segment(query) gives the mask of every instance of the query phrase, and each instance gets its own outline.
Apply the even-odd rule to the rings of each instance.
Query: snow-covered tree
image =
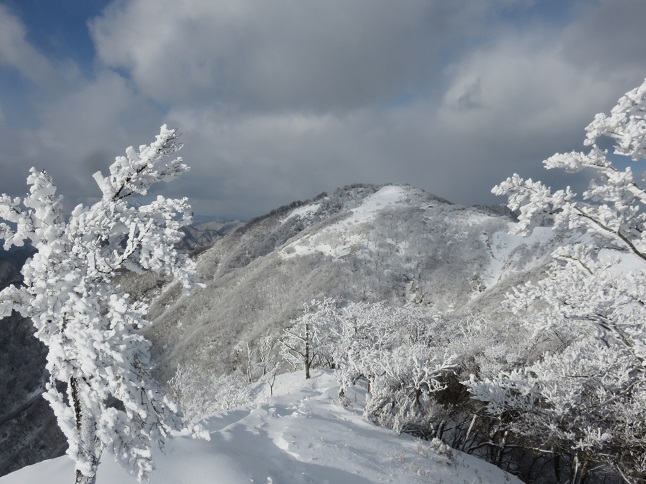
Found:
[[[320,300],[313,300],[309,303],[304,304],[302,315],[292,321],[290,326],[284,329],[280,342],[282,357],[295,367],[303,367],[306,379],[310,379],[310,369],[316,361],[331,361],[332,349],[332,340],[333,334],[332,330],[336,325],[336,302],[332,299],[327,298]]]
[[[342,392],[360,378],[365,378],[371,385],[376,375],[378,358],[392,351],[405,342],[404,332],[408,327],[415,328],[413,332],[417,335],[417,326],[427,326],[425,318],[420,324],[414,324],[424,315],[420,314],[421,308],[406,307],[402,308],[390,306],[384,302],[370,303],[358,302],[349,304],[340,310],[337,318],[339,322],[334,347],[334,358],[339,369],[340,390]]]
[[[245,370],[249,384],[255,381],[260,381],[267,384],[270,390],[270,395],[273,395],[273,388],[280,365],[279,350],[285,351],[286,350],[273,335],[269,334],[258,338],[257,340],[246,343],[246,355]]]
[[[646,476],[646,431],[642,407],[645,396],[646,324],[646,191],[642,177],[634,177],[631,167],[617,168],[617,163],[642,162],[646,159],[646,81],[620,99],[609,115],[598,114],[586,130],[587,153],[555,154],[544,162],[546,168],[594,174],[589,188],[579,196],[569,188],[553,191],[540,182],[525,180],[515,174],[492,190],[495,194],[508,196],[508,208],[519,212],[516,233],[526,233],[541,224],[549,224],[566,242],[553,253],[554,260],[543,279],[518,288],[508,296],[508,308],[525,316],[525,324],[535,336],[557,332],[568,333],[568,342],[560,352],[549,354],[523,368],[478,381],[466,382],[476,398],[489,402],[489,411],[505,420],[507,428],[520,434],[534,437],[541,451],[571,455],[571,482],[582,482],[593,463],[604,463],[613,467],[630,483]],[[604,148],[602,137],[614,141],[612,155]]]
[[[350,303],[337,312],[336,336],[334,340],[334,360],[337,366],[342,398],[345,390],[361,377],[369,383],[369,392],[364,413],[371,420],[400,432],[410,426],[425,427],[424,431],[430,433],[434,427],[430,409],[434,404],[434,397],[437,392],[446,388],[443,379],[454,370],[454,358],[444,350],[445,341],[433,340],[435,313],[425,308],[412,306],[392,307],[383,302],[371,303]]]
[[[593,327],[601,337],[628,347],[636,359],[643,362],[646,357],[646,303],[644,289],[646,262],[646,188],[641,177],[635,177],[630,166],[620,170],[612,161],[627,157],[634,162],[646,161],[646,80],[641,86],[627,93],[611,111],[611,115],[597,114],[594,120],[586,129],[585,145],[590,146],[589,153],[575,152],[554,155],[543,162],[547,169],[562,169],[568,172],[586,171],[597,175],[580,197],[569,188],[553,191],[540,182],[525,180],[516,174],[491,190],[494,194],[507,196],[509,209],[519,211],[519,221],[514,232],[524,234],[541,224],[550,223],[554,230],[566,234],[573,241],[553,253],[555,261],[547,278],[534,285],[528,285],[511,298],[513,307],[518,310],[539,298],[545,300],[569,321]],[[599,146],[603,137],[614,140],[614,157]],[[546,329],[557,320],[551,316],[542,319],[540,329]],[[572,232],[584,234],[574,240]]]
[[[646,410],[643,406],[645,383],[635,372],[630,353],[625,350],[607,346],[595,338],[579,339],[560,353],[547,353],[538,361],[526,367],[500,373],[492,378],[476,381],[473,377],[469,385],[475,399],[486,401],[488,412],[499,419],[499,427],[524,437],[525,446],[558,456],[565,456],[570,465],[569,480],[573,483],[581,482],[593,466],[610,460],[628,475],[628,468],[642,468],[646,457],[643,437],[646,430]],[[556,467],[556,478],[560,483],[567,470]]]
[[[117,157],[105,178],[99,171],[94,176],[103,197],[91,206],[78,205],[67,218],[63,212],[62,201],[49,175],[32,168],[27,179],[30,191],[23,199],[0,196],[0,217],[9,222],[0,224],[0,232],[5,248],[23,245],[28,239],[37,251],[23,266],[24,283],[18,287],[8,287],[0,293],[0,317],[14,310],[32,319],[37,336],[48,348],[47,367],[50,377],[44,396],[48,400],[69,443],[68,455],[76,462],[76,483],[94,483],[103,450],[107,448],[117,460],[141,481],[153,468],[151,447],[162,444],[171,431],[184,426],[174,404],[151,377],[150,344],[140,333],[148,324],[145,305],[131,299],[113,280],[118,272],[125,269],[137,272],[153,271],[168,274],[189,288],[194,264],[173,248],[181,238],[180,227],[190,220],[190,208],[186,199],[169,199],[159,196],[150,202],[140,198],[133,204],[129,200],[145,195],[155,182],[170,180],[189,169],[180,158],[165,159],[180,148],[175,131],[163,126],[151,145],[126,149],[126,156]],[[197,427],[193,435],[202,435]]]
[[[270,335],[262,336],[258,341],[258,358],[257,367],[260,373],[260,380],[268,385],[270,390],[270,395],[273,395],[273,389],[280,363],[278,359],[277,350],[278,341]]]

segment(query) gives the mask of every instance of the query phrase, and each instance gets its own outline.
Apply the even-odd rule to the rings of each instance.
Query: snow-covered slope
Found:
[[[162,299],[152,312],[157,321],[149,335],[154,342],[160,377],[166,381],[179,361],[196,363],[219,372],[230,372],[240,368],[246,342],[268,333],[275,334],[300,312],[302,304],[314,298],[333,297],[343,301],[386,301],[395,305],[411,303],[433,306],[443,311],[475,311],[496,308],[507,290],[516,283],[530,277],[546,263],[554,243],[549,229],[539,229],[528,238],[507,235],[511,217],[482,208],[460,207],[408,185],[352,185],[304,202],[295,202],[254,220],[218,241],[198,258],[198,268],[207,287],[177,301],[170,296]]]
[[[281,375],[275,385],[273,398],[268,397],[266,387],[256,388],[257,404],[214,415],[205,421],[211,441],[196,441],[182,435],[172,439],[163,453],[158,451],[155,456],[157,468],[149,478],[152,484],[237,484],[260,483],[264,484],[327,483],[331,484],[406,483],[520,483],[518,479],[475,457],[456,451],[445,454],[431,443],[376,427],[353,410],[338,406],[337,385],[331,373],[315,372],[311,380],[305,381],[301,373]],[[70,459],[62,457],[28,467],[0,479],[0,484],[18,484],[44,482],[51,484],[68,484],[73,481],[74,469]],[[137,482],[105,454],[99,469],[97,484],[108,484]],[[355,397],[361,399],[363,395],[359,392]]]
[[[31,321],[15,313],[10,316],[0,320],[0,476],[27,465],[62,454],[66,447],[66,440],[56,424],[55,417],[47,402],[40,397],[46,380],[45,369],[46,348],[33,335],[34,329]],[[33,249],[29,245],[7,251],[0,250],[0,287],[19,283],[21,279],[20,270],[27,257],[33,254]]]

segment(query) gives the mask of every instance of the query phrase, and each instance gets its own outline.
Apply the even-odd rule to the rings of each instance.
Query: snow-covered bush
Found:
[[[434,396],[437,392],[446,388],[443,377],[453,370],[454,364],[452,356],[444,354],[440,349],[416,343],[412,345],[401,345],[391,350],[384,350],[366,355],[373,374],[370,384],[370,395],[364,411],[367,417],[398,432],[404,431],[408,426],[434,428],[433,416]]]
[[[380,425],[402,432],[412,427],[423,428],[425,432],[433,428],[432,415],[435,394],[446,387],[443,380],[453,370],[454,362],[452,355],[447,354],[442,346],[433,341],[432,331],[435,314],[427,309],[413,306],[392,307],[382,302],[373,304],[365,303],[352,303],[341,309],[336,309],[333,316],[327,316],[325,321],[334,321],[334,325],[327,326],[334,332],[333,358],[337,369],[341,395],[360,378],[367,380],[369,385],[369,394],[364,412],[367,417]]]
[[[98,171],[94,176],[103,197],[91,206],[78,205],[67,218],[63,213],[61,196],[56,195],[56,187],[46,173],[32,168],[27,180],[31,192],[23,199],[0,196],[0,216],[10,224],[0,223],[0,234],[6,249],[29,240],[37,252],[23,265],[23,285],[6,287],[0,294],[0,317],[14,310],[31,319],[36,329],[35,336],[48,347],[47,367],[50,377],[44,396],[48,400],[69,443],[68,455],[76,461],[76,483],[93,483],[103,450],[107,449],[141,481],[152,469],[151,446],[163,443],[171,430],[184,428],[175,406],[152,378],[149,344],[139,331],[148,325],[145,304],[132,300],[122,287],[114,284],[114,277],[122,268],[141,273],[148,271],[165,273],[188,287],[193,269],[192,262],[173,248],[181,237],[179,228],[190,220],[190,208],[186,199],[174,200],[158,196],[153,201],[140,200],[130,205],[129,199],[145,194],[155,182],[170,180],[188,169],[179,157],[165,163],[165,158],[179,149],[176,132],[163,126],[156,140],[150,145],[126,149],[126,156],[117,157],[106,178]]]
[[[558,455],[568,456],[572,466],[572,479],[584,477],[591,464],[611,455],[622,456],[624,460],[644,459],[643,437],[646,431],[646,409],[642,405],[645,387],[643,377],[635,373],[629,352],[608,347],[595,339],[581,339],[557,354],[545,354],[541,360],[523,368],[498,374],[493,378],[480,381],[472,380],[469,385],[475,399],[486,401],[488,413],[499,418],[501,426],[523,436],[528,447],[535,446]],[[624,439],[627,428],[639,441],[631,445]]]
[[[175,374],[167,383],[171,395],[174,401],[178,403],[185,418],[192,422],[196,422],[216,412],[233,408],[250,403],[250,393],[248,383],[241,376],[233,374],[217,375],[205,370],[194,364],[180,364],[177,368]]]

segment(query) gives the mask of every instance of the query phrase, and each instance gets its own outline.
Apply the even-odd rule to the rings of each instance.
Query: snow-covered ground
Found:
[[[475,457],[454,451],[448,456],[435,452],[430,443],[374,426],[363,418],[356,409],[339,406],[337,395],[338,388],[332,373],[318,371],[309,382],[299,373],[280,375],[274,387],[274,397],[269,398],[267,386],[256,387],[256,405],[213,415],[204,424],[210,435],[211,441],[198,441],[180,435],[170,441],[164,452],[156,451],[155,460],[157,468],[150,476],[150,482],[156,484],[244,484],[252,483],[275,484],[309,483],[350,484],[375,483],[520,483],[518,479]],[[68,484],[74,481],[74,464],[65,456],[22,469],[0,479],[0,484],[20,484],[42,482],[50,484]],[[98,484],[128,483],[137,481],[105,454],[98,473]],[[350,400],[360,400],[363,396],[359,390]]]

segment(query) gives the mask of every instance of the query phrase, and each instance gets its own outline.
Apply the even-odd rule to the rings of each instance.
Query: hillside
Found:
[[[387,301],[395,306],[410,303],[434,307],[447,314],[496,310],[504,293],[517,282],[534,276],[543,266],[555,243],[550,228],[537,229],[530,237],[511,236],[506,233],[512,219],[499,210],[484,207],[472,208],[455,205],[411,186],[390,185],[384,186],[354,185],[339,189],[331,195],[323,194],[305,202],[295,202],[254,220],[219,240],[198,257],[198,269],[206,286],[181,299],[171,290],[151,309],[156,322],[148,336],[153,340],[161,380],[168,380],[178,362],[195,363],[216,373],[240,370],[246,343],[266,334],[276,334],[293,318],[299,314],[303,303],[324,296],[344,301]]]
[[[157,468],[150,477],[150,482],[157,484],[172,484],[183,482],[195,484],[220,483],[234,484],[253,483],[311,483],[359,484],[382,483],[414,484],[428,482],[431,477],[435,483],[520,483],[518,479],[475,457],[456,451],[446,451],[428,442],[420,441],[406,435],[400,436],[370,424],[355,409],[338,406],[338,387],[331,373],[318,372],[307,383],[300,373],[282,375],[275,385],[275,397],[269,398],[263,385],[255,388],[256,404],[213,415],[203,423],[210,435],[210,441],[196,441],[182,435],[170,440],[164,453],[157,451],[155,457]],[[27,482],[46,482],[50,484],[67,484],[73,480],[74,470],[72,461],[65,456],[28,467],[0,479],[0,484],[23,484]],[[132,483],[137,482],[108,455],[104,455],[98,473],[97,484]],[[355,398],[362,399],[364,392],[359,391]]]
[[[233,231],[245,223],[239,220],[227,221],[213,220],[208,222],[197,223],[181,228],[184,233],[184,238],[178,245],[178,249],[189,252],[197,250],[198,251],[211,246],[217,239],[222,237]]]
[[[56,424],[55,416],[46,401],[40,397],[46,379],[45,368],[46,349],[33,335],[34,329],[31,321],[15,313],[0,321],[0,476],[22,467],[63,453],[67,445],[63,435]],[[0,286],[19,283],[21,279],[20,269],[24,263],[25,259],[33,253],[33,249],[28,246],[0,252]]]
[[[552,240],[552,230],[540,227],[528,238],[507,235],[511,214],[497,207],[462,207],[408,185],[354,185],[276,209],[241,226],[237,223],[222,226],[210,224],[189,228],[185,250],[202,250],[196,261],[205,287],[195,289],[188,297],[180,297],[174,288],[164,288],[164,281],[154,276],[123,275],[120,280],[134,296],[152,301],[161,294],[150,310],[155,322],[148,334],[158,366],[157,377],[164,383],[173,375],[178,364],[195,364],[203,372],[244,374],[247,342],[253,347],[260,336],[278,336],[291,319],[299,315],[303,304],[314,298],[333,297],[341,301],[387,302],[398,307],[407,303],[439,309],[445,314],[490,313],[497,310],[504,293],[517,282],[538,276],[557,240]],[[29,324],[16,320],[3,328],[15,328],[5,334],[6,355],[13,363],[4,367],[31,369],[29,375],[23,370],[2,373],[7,382],[0,425],[0,474],[60,453],[65,446],[48,407],[38,396],[42,378],[43,353],[28,336]],[[16,268],[9,264],[5,273],[16,276]],[[209,239],[224,230],[226,236]],[[202,243],[213,245],[204,251]]]

